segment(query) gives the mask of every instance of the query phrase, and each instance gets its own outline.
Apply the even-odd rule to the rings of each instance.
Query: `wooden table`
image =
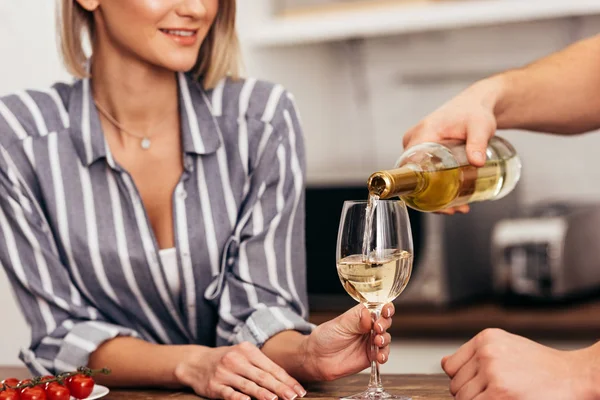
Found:
[[[384,375],[382,381],[388,391],[412,397],[413,400],[451,400],[452,396],[448,392],[449,381],[447,377],[442,375]],[[306,399],[336,399],[342,396],[354,394],[365,389],[368,383],[368,374],[359,374],[330,382],[305,385],[308,392]],[[152,400],[167,399],[190,400],[199,398],[191,393],[153,390],[114,390],[102,400]],[[15,377],[21,379],[29,376],[25,368],[17,367],[9,368],[0,366],[0,379]]]

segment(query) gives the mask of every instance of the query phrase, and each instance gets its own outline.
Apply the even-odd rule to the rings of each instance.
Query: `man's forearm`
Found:
[[[182,386],[175,377],[175,370],[177,366],[191,350],[192,346],[156,345],[139,339],[128,337],[118,337],[102,344],[90,357],[88,365],[90,368],[97,369],[106,367],[111,369],[111,374],[107,376],[97,375],[97,382],[115,387],[144,386],[178,388]]]
[[[475,85],[488,86],[496,95],[495,111],[499,129],[524,129],[543,132],[563,134],[572,134],[586,132],[600,127],[600,35],[576,43],[558,52],[541,59],[523,68],[508,71],[490,78]]]
[[[578,369],[573,371],[573,378],[574,384],[582,388],[582,394],[580,398],[594,400],[600,399],[600,341],[591,346],[572,352],[578,356]]]

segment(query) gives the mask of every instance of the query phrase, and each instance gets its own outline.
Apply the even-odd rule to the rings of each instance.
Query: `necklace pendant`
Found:
[[[149,149],[151,145],[151,143],[150,139],[145,137],[145,138],[142,139],[141,144],[141,148],[145,150]]]

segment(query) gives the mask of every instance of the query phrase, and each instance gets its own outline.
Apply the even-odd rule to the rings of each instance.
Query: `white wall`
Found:
[[[251,75],[280,82],[294,93],[302,116],[307,143],[309,183],[352,181],[362,183],[372,170],[391,166],[401,150],[401,134],[410,126],[475,79],[500,69],[517,66],[560,48],[579,37],[600,31],[599,18],[586,18],[581,20],[521,24],[505,27],[468,29],[449,33],[434,33],[343,43],[272,49],[251,48],[243,41],[248,70]],[[69,79],[59,62],[55,46],[53,1],[43,0],[0,1],[0,95],[27,87],[44,87],[57,80]],[[507,134],[515,143],[524,160],[523,195],[528,203],[551,197],[600,199],[600,185],[589,183],[600,182],[600,171],[592,161],[600,142],[600,134],[574,139],[553,138],[519,132]],[[457,349],[461,342],[400,341],[394,346],[390,363],[381,369],[385,372],[439,372],[439,358]],[[0,271],[0,300],[4,320],[14,326],[0,333],[0,364],[17,364],[17,348],[28,345],[29,333],[13,300],[4,275]],[[268,8],[266,0],[239,1],[241,37],[259,25]],[[583,343],[557,344],[557,346],[580,347]]]

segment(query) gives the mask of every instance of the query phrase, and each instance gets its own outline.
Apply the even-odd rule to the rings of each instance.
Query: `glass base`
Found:
[[[341,400],[403,400],[412,400],[412,398],[406,396],[394,394],[389,393],[382,389],[368,389],[364,391],[350,396],[342,397]]]

